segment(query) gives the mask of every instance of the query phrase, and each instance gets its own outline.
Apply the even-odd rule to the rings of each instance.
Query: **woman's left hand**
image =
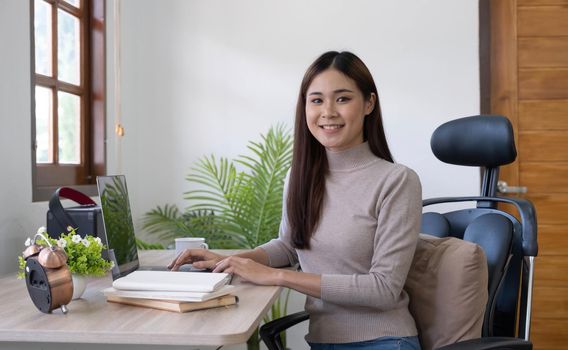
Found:
[[[222,272],[234,274],[250,282],[261,285],[278,285],[278,274],[281,272],[277,269],[271,268],[265,265],[259,264],[251,259],[238,257],[234,256],[230,256],[218,262],[212,272]]]

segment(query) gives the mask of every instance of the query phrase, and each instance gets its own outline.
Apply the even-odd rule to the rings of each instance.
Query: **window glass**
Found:
[[[34,6],[35,10],[34,23],[35,49],[35,67],[36,73],[45,75],[52,76],[52,39],[51,24],[52,20],[51,15],[51,5],[41,0],[35,0]]]
[[[58,92],[58,146],[59,164],[79,164],[81,159],[80,158],[81,142],[80,144],[80,119],[80,102],[81,100],[79,96],[63,92]]]
[[[66,2],[78,8],[80,7],[80,0],[63,0]]]
[[[36,133],[35,131],[36,139],[36,163],[53,163],[52,151],[53,147],[52,132],[51,128],[53,117],[53,93],[52,89],[36,86],[35,93]]]
[[[58,65],[58,78],[71,84],[80,85],[80,24],[79,19],[58,8],[58,31],[57,35]]]

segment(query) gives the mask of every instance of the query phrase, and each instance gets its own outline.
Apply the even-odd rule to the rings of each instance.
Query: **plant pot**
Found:
[[[72,300],[73,300],[81,298],[86,288],[88,281],[86,276],[80,275],[72,274],[73,290]]]

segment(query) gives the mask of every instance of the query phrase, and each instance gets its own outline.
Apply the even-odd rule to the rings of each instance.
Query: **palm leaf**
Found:
[[[283,180],[291,162],[292,154],[292,140],[290,136],[280,125],[275,129],[270,129],[267,135],[262,137],[264,142],[260,143],[251,142],[248,147],[257,157],[242,156],[236,161],[250,169],[249,177],[255,191],[250,203],[250,213],[255,215],[251,219],[253,229],[252,234],[255,245],[261,244],[274,237],[277,232],[281,216],[281,208],[283,185]]]
[[[177,206],[167,204],[163,207],[159,206],[147,213],[145,215],[143,219],[143,227],[148,233],[157,235],[162,239],[180,237],[186,236],[191,231],[186,222],[179,212]]]

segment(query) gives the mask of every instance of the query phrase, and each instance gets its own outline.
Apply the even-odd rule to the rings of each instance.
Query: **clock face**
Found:
[[[29,257],[26,263],[25,274],[26,283],[29,294],[35,306],[41,311],[45,313],[50,313],[52,309],[52,293],[47,274],[47,269],[40,265],[36,258],[37,257]]]

